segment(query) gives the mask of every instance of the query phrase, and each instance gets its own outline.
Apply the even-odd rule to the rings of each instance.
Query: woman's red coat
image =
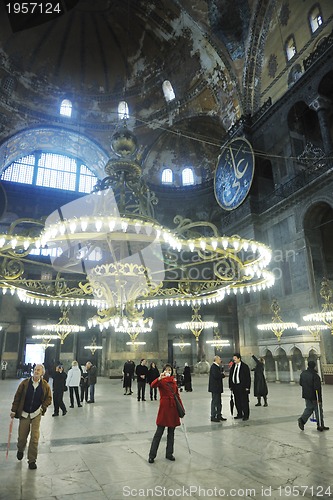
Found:
[[[166,377],[160,380],[157,378],[151,383],[151,387],[158,387],[160,394],[160,403],[156,421],[157,426],[171,427],[175,427],[180,426],[180,420],[177,409],[173,394],[172,393],[169,388],[170,387],[174,393],[176,393],[180,401],[181,401],[176,381],[174,377],[170,376],[171,377]]]

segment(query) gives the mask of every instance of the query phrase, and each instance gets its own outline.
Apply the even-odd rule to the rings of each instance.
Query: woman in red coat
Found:
[[[173,456],[174,444],[174,437],[175,427],[180,426],[180,421],[173,393],[176,393],[180,401],[181,401],[176,381],[173,375],[173,369],[170,364],[166,364],[161,375],[151,383],[151,387],[158,387],[160,394],[160,403],[156,421],[157,427],[151,446],[148,459],[149,463],[153,463],[157,453],[161,438],[164,432],[165,427],[168,427],[167,437],[166,456],[167,460],[175,461],[175,457]]]

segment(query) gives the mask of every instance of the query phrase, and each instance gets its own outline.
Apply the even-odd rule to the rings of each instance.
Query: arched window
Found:
[[[9,165],[3,173],[2,171],[1,180],[4,181],[13,182],[70,191],[77,191],[83,193],[90,193],[97,180],[96,176],[79,160],[62,155],[50,153],[39,153],[23,157]]]
[[[162,172],[162,183],[167,184],[172,184],[173,180],[173,173],[171,169],[167,168],[165,168]]]
[[[285,49],[286,53],[287,61],[289,61],[293,58],[297,51],[296,47],[296,43],[293,35],[291,35],[287,40],[285,45]]]
[[[61,102],[60,111],[60,115],[64,116],[71,117],[72,111],[72,103],[70,100],[66,99],[65,99]]]
[[[322,25],[323,21],[323,20],[319,5],[315,5],[310,12],[309,17],[309,21],[312,34],[313,33]]]
[[[128,119],[129,117],[129,110],[128,105],[126,101],[120,101],[118,105],[118,119],[121,120]]]
[[[194,183],[194,179],[193,172],[191,168],[185,168],[182,172],[182,183],[184,186],[189,185],[193,185]]]
[[[175,94],[172,86],[170,82],[171,81],[165,80],[162,85],[163,92],[166,102],[169,102],[175,99]]]

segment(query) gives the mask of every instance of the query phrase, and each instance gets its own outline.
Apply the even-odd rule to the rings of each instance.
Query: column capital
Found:
[[[320,110],[324,110],[331,111],[333,108],[333,103],[329,98],[322,96],[318,95],[309,105],[310,108],[317,112]]]

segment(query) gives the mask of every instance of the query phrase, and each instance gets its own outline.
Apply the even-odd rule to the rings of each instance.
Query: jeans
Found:
[[[38,445],[40,433],[41,414],[30,420],[30,417],[26,418],[21,417],[19,423],[17,448],[19,452],[24,452],[29,434],[30,432],[30,439],[28,449],[28,463],[36,462],[37,458],[38,450]]]
[[[320,416],[318,410],[318,404],[316,400],[314,401],[306,399],[305,398],[306,407],[301,417],[304,423],[305,424],[314,411],[315,413],[317,424],[317,426],[324,426],[324,418],[323,414],[322,403],[319,403],[320,412]]]
[[[90,401],[93,402],[94,402],[95,386],[95,384],[91,384],[89,387],[90,393]]]

